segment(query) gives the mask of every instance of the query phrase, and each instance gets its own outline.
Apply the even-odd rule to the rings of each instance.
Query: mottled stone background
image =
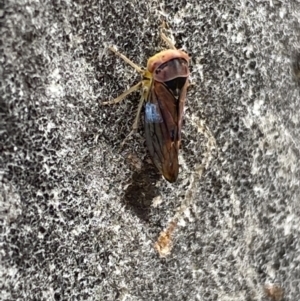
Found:
[[[1,233],[0,300],[212,300],[233,301],[272,300],[265,292],[266,285],[275,284],[284,290],[283,300],[300,300],[300,262],[299,153],[300,131],[300,2],[295,0],[159,1],[101,1],[93,0],[61,1],[7,0],[0,7],[1,39],[0,173],[1,183],[0,205]],[[159,36],[159,29],[164,19],[170,27],[169,34],[191,57],[191,78],[195,85],[189,89],[180,157],[181,171],[176,184],[167,183],[155,171],[147,154],[142,124],[138,133],[129,139],[121,151],[120,144],[129,132],[135,116],[139,95],[134,93],[118,106],[102,107],[101,102],[115,97],[139,80],[138,73],[107,50],[112,44],[138,64],[145,65],[148,57],[163,49],[164,45]],[[153,246],[160,233],[184,204],[169,257],[160,258]],[[194,173],[207,152],[207,140],[199,128],[199,123],[211,130],[217,146],[212,152],[210,164],[201,177]]]

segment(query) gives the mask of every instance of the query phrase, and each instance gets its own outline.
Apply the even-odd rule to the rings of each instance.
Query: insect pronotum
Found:
[[[141,112],[143,106],[145,103],[145,125],[146,143],[151,157],[154,164],[167,181],[171,182],[175,182],[178,176],[179,168],[178,159],[178,155],[181,139],[181,132],[184,107],[188,85],[189,69],[189,58],[188,54],[175,48],[171,41],[161,31],[161,37],[169,47],[169,49],[161,51],[148,59],[146,70],[140,67],[112,47],[108,48],[130,65],[141,74],[142,80],[138,83],[113,100],[101,103],[104,105],[115,104],[123,100],[129,94],[141,88],[142,88],[141,98],[132,130],[128,137],[137,130]]]

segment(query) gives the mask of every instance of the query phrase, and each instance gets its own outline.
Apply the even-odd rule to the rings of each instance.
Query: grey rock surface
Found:
[[[284,297],[273,300],[300,300],[300,211],[299,207],[300,77],[300,2],[295,0],[227,1],[47,1],[9,0],[0,6],[1,40],[0,150],[1,184],[0,205],[1,237],[0,300],[216,300],[229,301],[272,300],[265,286],[275,284],[284,290]],[[138,132],[129,139],[121,151],[118,147],[129,132],[135,116],[139,96],[136,92],[116,106],[100,106],[103,101],[114,98],[139,80],[137,73],[107,49],[112,44],[138,64],[145,66],[148,58],[165,47],[158,34],[162,20],[166,20],[170,28],[168,32],[178,47],[187,51],[191,57],[191,79],[194,84],[188,93],[180,157],[181,171],[176,184],[169,184],[155,171],[147,154],[142,123]],[[168,256],[161,258],[153,247],[158,236],[179,211],[178,225],[173,237],[173,248]],[[217,146],[210,152],[207,148],[207,137],[201,132],[201,124],[211,131]],[[211,159],[201,177],[194,172],[206,156]]]

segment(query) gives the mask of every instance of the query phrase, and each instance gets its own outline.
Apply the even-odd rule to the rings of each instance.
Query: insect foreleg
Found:
[[[167,44],[170,49],[174,49],[175,50],[177,49],[170,39],[161,31],[160,35],[161,35],[162,40]]]
[[[166,22],[164,20],[160,28],[160,35],[163,41],[167,44],[170,49],[176,49],[176,48],[172,41],[165,35],[163,31],[167,26]]]
[[[112,47],[109,47],[109,49],[121,58],[127,63],[132,66],[135,70],[141,74],[145,73],[144,72],[144,70],[136,64],[129,59],[124,55]]]

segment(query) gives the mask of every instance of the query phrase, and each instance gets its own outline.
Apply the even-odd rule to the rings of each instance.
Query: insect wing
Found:
[[[188,79],[186,79],[186,81],[183,87],[182,87],[178,101],[178,145],[179,143],[178,148],[180,145],[181,139],[182,121],[183,123],[184,108],[186,100],[187,91],[188,85]]]
[[[162,116],[161,115],[160,110],[158,106],[158,103],[155,103],[147,102],[145,108],[145,122],[148,123],[159,123],[163,122]]]
[[[175,95],[166,83],[159,82],[154,80],[149,93],[145,108],[145,123],[146,143],[151,156],[154,163],[158,169],[169,182],[175,182],[177,178],[179,169],[178,160],[178,154],[180,142],[180,134],[182,123],[184,103],[185,103],[187,83],[187,79],[180,91],[177,98]]]

